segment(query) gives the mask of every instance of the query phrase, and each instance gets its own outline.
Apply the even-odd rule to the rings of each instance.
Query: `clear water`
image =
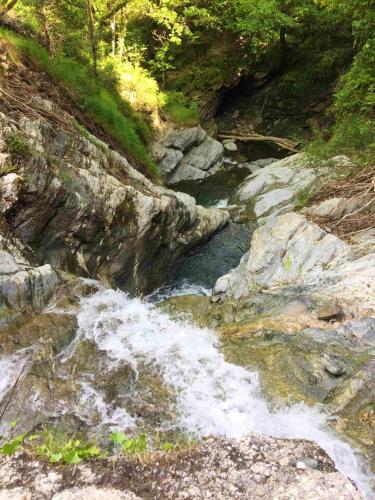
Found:
[[[175,267],[170,274],[167,281],[167,285],[157,290],[149,297],[151,301],[156,302],[160,301],[172,296],[192,294],[199,295],[210,295],[212,288],[219,277],[227,273],[232,269],[237,266],[244,253],[248,250],[253,232],[255,228],[255,224],[241,224],[229,223],[225,228],[215,235],[205,244],[193,250],[179,263]]]

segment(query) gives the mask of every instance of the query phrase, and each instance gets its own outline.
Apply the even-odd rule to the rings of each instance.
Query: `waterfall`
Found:
[[[345,442],[341,440],[329,429],[326,415],[317,409],[308,407],[302,403],[272,411],[261,394],[258,374],[227,362],[220,350],[220,342],[214,331],[200,328],[188,322],[173,320],[150,303],[131,298],[121,291],[101,290],[91,297],[83,298],[78,316],[79,331],[77,339],[88,339],[95,342],[99,349],[105,352],[111,366],[127,363],[137,371],[144,364],[152,365],[160,374],[164,382],[176,392],[175,407],[176,419],[174,425],[198,436],[221,435],[232,437],[240,437],[252,431],[285,438],[302,438],[317,442],[334,460],[338,470],[355,481],[364,491],[368,490],[368,483],[360,462],[352,448]]]

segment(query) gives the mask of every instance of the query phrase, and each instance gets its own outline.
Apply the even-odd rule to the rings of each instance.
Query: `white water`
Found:
[[[125,409],[121,408],[111,408],[107,405],[101,392],[91,386],[87,382],[83,381],[81,383],[81,392],[79,400],[79,405],[75,409],[75,414],[89,425],[95,425],[95,422],[99,421],[101,425],[105,425],[109,427],[120,427],[123,429],[128,429],[134,427],[135,423],[135,419],[129,415]]]
[[[153,303],[157,303],[172,297],[189,295],[206,296],[210,296],[212,291],[212,290],[205,287],[201,285],[198,285],[185,281],[179,285],[173,286],[165,286],[155,290],[154,292],[147,297],[147,300]]]
[[[83,299],[78,317],[79,337],[93,340],[107,354],[110,364],[130,363],[136,371],[139,364],[144,362],[152,364],[159,370],[165,382],[177,391],[177,415],[176,426],[201,436],[212,434],[239,437],[253,431],[281,437],[310,439],[318,443],[335,460],[336,466],[341,472],[355,480],[362,490],[369,492],[367,480],[359,462],[350,446],[336,437],[328,428],[325,415],[302,404],[271,412],[261,395],[257,374],[235,365],[226,362],[219,350],[220,344],[214,332],[185,323],[172,320],[153,306],[137,299],[130,299],[123,291],[103,290],[91,297]]]
[[[213,207],[218,208],[224,208],[228,206],[228,203],[229,199],[227,198],[217,201],[213,206]]]

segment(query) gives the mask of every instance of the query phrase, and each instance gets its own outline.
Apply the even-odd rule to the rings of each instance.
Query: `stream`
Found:
[[[338,469],[356,482],[366,495],[371,496],[367,477],[358,453],[330,430],[329,419],[322,409],[309,407],[302,403],[280,407],[270,404],[262,392],[258,373],[228,362],[221,351],[221,341],[213,330],[198,327],[185,320],[172,319],[153,304],[169,297],[185,294],[208,295],[217,278],[236,266],[249,245],[255,225],[231,223],[202,247],[194,250],[172,270],[166,285],[144,299],[131,297],[124,292],[106,289],[94,282],[89,283],[98,290],[90,296],[81,298],[77,311],[51,309],[46,315],[45,338],[35,340],[35,345],[21,348],[10,355],[0,357],[0,401],[5,398],[20,375],[23,379],[17,388],[18,406],[9,405],[9,411],[28,422],[36,419],[36,423],[59,422],[65,429],[72,425],[81,430],[86,427],[99,434],[108,435],[109,430],[118,428],[129,432],[156,431],[169,434],[184,432],[198,438],[211,435],[241,437],[253,431],[278,437],[310,439],[317,442],[334,460]],[[232,190],[243,178],[243,172],[233,172],[227,179],[220,174],[211,180],[193,187],[181,186],[205,206],[224,206]],[[60,334],[49,322],[48,315],[61,315],[67,325]],[[49,331],[57,337],[52,348]],[[72,315],[78,327],[70,325]],[[4,423],[0,431],[7,431]]]

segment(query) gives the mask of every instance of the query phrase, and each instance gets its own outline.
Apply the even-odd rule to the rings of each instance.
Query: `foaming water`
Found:
[[[121,408],[110,408],[108,404],[106,404],[103,394],[85,381],[81,381],[81,392],[79,400],[79,407],[76,408],[75,414],[88,424],[93,426],[97,420],[102,425],[112,427],[120,427],[128,429],[135,426],[135,419],[129,415],[125,409]]]
[[[181,296],[191,295],[202,296],[207,296],[211,295],[212,290],[202,285],[193,284],[185,280],[183,282],[174,286],[172,285],[167,285],[156,290],[151,294],[147,298],[147,300],[153,303],[157,303],[172,297]]]
[[[220,351],[220,342],[213,331],[200,328],[185,322],[173,320],[149,303],[130,298],[121,291],[104,290],[88,298],[83,298],[78,316],[79,338],[94,341],[100,349],[106,353],[110,363],[117,364],[129,363],[135,370],[145,363],[153,365],[168,386],[173,387],[176,393],[176,428],[182,428],[199,436],[220,435],[239,437],[253,431],[278,437],[303,438],[315,441],[334,459],[338,469],[357,482],[363,490],[369,492],[368,481],[359,461],[350,446],[336,437],[328,428],[326,416],[318,411],[301,404],[272,412],[262,397],[257,373],[226,362]]]

